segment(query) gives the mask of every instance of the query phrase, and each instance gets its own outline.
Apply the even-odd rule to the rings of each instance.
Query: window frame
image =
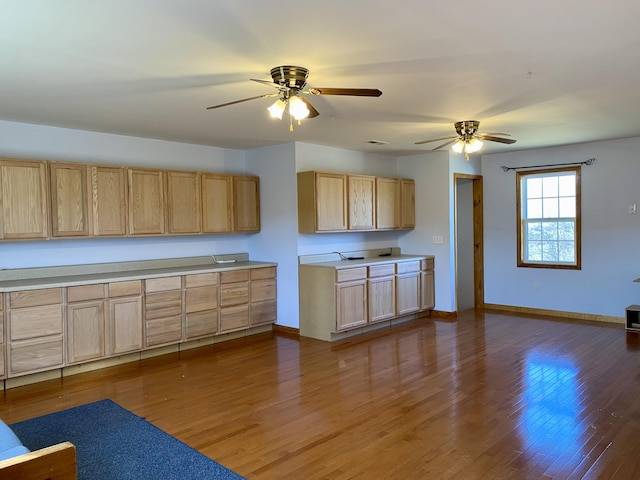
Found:
[[[581,166],[569,166],[571,167],[552,168],[522,171],[516,172],[517,228],[517,267],[581,270]],[[525,221],[527,219],[524,215],[523,183],[526,178],[532,176],[553,176],[554,173],[565,173],[570,172],[575,173],[575,200],[576,204],[575,217],[575,263],[570,263],[547,262],[543,261],[537,262],[525,261],[526,244]]]

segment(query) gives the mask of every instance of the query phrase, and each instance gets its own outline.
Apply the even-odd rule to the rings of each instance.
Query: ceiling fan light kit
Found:
[[[447,140],[431,150],[435,151],[451,145],[452,150],[457,153],[464,153],[467,161],[469,160],[469,154],[479,151],[483,145],[483,140],[507,144],[513,144],[517,140],[498,137],[496,135],[510,136],[508,133],[479,133],[478,130],[480,122],[475,120],[458,121],[454,125],[457,135],[448,137],[442,137],[416,142],[414,144],[422,144],[436,141]]]
[[[284,112],[288,110],[290,117],[290,131],[293,130],[291,118],[297,120],[299,125],[301,120],[318,116],[319,112],[300,94],[380,97],[382,93],[379,89],[346,88],[313,88],[307,91],[304,90],[309,72],[308,68],[297,66],[278,66],[270,70],[272,81],[255,79],[250,80],[274,87],[278,90],[278,93],[260,95],[208,107],[206,109],[213,109],[262,98],[278,96],[279,98],[267,109],[272,118],[282,119]]]

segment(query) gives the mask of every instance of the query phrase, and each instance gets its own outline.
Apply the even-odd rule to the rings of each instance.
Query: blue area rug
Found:
[[[13,424],[11,427],[26,447],[33,450],[70,440],[76,447],[78,471],[78,479],[83,480],[141,480],[145,479],[234,480],[243,478],[200,453],[110,400],[104,400]]]

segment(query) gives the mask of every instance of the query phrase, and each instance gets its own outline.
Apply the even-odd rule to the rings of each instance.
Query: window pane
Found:
[[[527,242],[527,253],[526,257],[528,261],[534,262],[538,261],[542,261],[542,247],[540,242],[533,242],[529,241],[531,242]]]
[[[542,253],[542,257],[543,261],[552,262],[558,262],[558,244],[554,240],[549,242],[543,242],[542,247],[543,252]]]
[[[530,240],[542,240],[542,222],[527,222],[527,238]]]
[[[528,178],[526,181],[526,198],[538,198],[542,197],[542,178]]]
[[[561,262],[566,262],[571,263],[575,262],[575,246],[574,242],[563,241],[558,242],[559,248],[559,256],[558,260]]]
[[[559,192],[560,196],[576,196],[576,178],[575,173],[571,175],[564,175],[559,177]]]
[[[576,208],[575,197],[570,197],[568,198],[564,197],[559,199],[559,216],[564,218],[571,217],[575,217],[576,213]]]
[[[542,200],[540,199],[527,200],[527,211],[525,215],[526,218],[542,218]]]
[[[543,218],[558,218],[558,198],[543,198]]]
[[[558,240],[566,240],[575,241],[575,222],[564,221],[558,223]]]
[[[558,197],[558,176],[552,176],[550,177],[543,177],[543,184],[542,191],[544,197]]]
[[[542,222],[542,240],[557,240],[558,238],[557,222]]]

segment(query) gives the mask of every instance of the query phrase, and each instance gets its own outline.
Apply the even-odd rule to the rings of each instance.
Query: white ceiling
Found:
[[[326,0],[322,2],[231,0],[2,0],[0,7],[0,119],[233,148],[246,149],[295,141],[394,155],[422,153],[439,144],[414,145],[416,141],[454,134],[453,123],[459,120],[480,120],[482,132],[508,132],[518,141],[513,146],[487,143],[484,151],[497,152],[640,135],[640,2],[636,0],[500,0],[439,2],[419,0]],[[249,78],[270,79],[269,70],[277,65],[300,65],[310,69],[307,87],[379,88],[384,94],[378,98],[327,96],[307,96],[321,115],[289,130],[289,122],[270,119],[266,109],[275,99],[260,99],[208,111],[207,106],[276,91]],[[385,141],[389,145],[370,145],[371,140]]]

